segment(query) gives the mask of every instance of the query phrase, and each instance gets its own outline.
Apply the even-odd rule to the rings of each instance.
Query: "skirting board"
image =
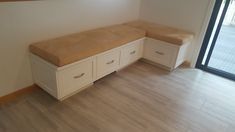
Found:
[[[17,91],[4,96],[0,97],[0,105],[2,105],[12,101],[16,100],[20,97],[31,93],[38,90],[44,90],[42,89],[38,86],[35,84],[34,84],[30,86],[19,90]],[[93,85],[93,84],[94,83],[90,84],[80,89],[72,94],[61,99],[60,101],[62,101],[73,95],[78,93],[79,92],[88,88]]]
[[[19,90],[17,91],[4,96],[0,97],[0,105],[4,104],[8,102],[16,100],[18,97],[28,94],[40,89],[37,85],[34,84],[30,86]]]

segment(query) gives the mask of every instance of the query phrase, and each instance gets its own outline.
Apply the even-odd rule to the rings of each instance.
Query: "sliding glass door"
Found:
[[[204,41],[198,60],[197,64],[197,68],[225,77],[235,80],[235,0],[217,0],[214,9],[210,22]]]

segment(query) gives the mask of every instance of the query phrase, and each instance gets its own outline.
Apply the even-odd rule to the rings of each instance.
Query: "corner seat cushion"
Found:
[[[76,62],[77,61],[84,59],[103,52],[120,46],[135,40],[145,37],[146,33],[144,30],[138,29],[125,25],[114,25],[116,26],[112,26],[84,32],[61,37],[36,43],[30,45],[30,51],[34,54],[55,65],[59,67]]]
[[[126,23],[123,25],[126,25],[140,29],[147,31],[146,32],[146,37],[147,37],[163,41],[178,45],[181,45],[187,43],[187,42],[191,42],[194,36],[195,35],[191,32],[186,31],[171,27],[166,26],[153,23],[142,21],[135,21],[133,22]]]

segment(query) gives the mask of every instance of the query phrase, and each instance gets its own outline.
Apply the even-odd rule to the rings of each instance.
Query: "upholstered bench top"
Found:
[[[124,24],[126,25],[137,28],[141,29],[146,31],[146,35],[147,37],[163,41],[178,45],[181,45],[188,42],[191,42],[194,36],[194,34],[190,32],[178,29],[171,27],[166,26],[153,23],[141,21],[136,21],[132,22],[126,23]]]
[[[120,46],[135,40],[145,37],[146,33],[144,30],[139,29],[124,25],[114,25],[116,26],[112,26],[93,30],[80,33],[74,34],[53,39],[40,42],[30,45],[30,51],[34,54],[55,65],[60,67],[86,58]]]
[[[103,52],[120,46],[130,42],[147,36],[148,37],[168,42],[177,45],[181,45],[192,40],[193,38],[193,34],[189,32],[165,26],[150,23],[146,22],[136,21],[137,22],[124,23],[126,24],[112,26],[88,31],[74,34],[53,39],[39,42],[34,44],[30,45],[30,51],[34,54],[55,65],[59,67],[84,59]]]

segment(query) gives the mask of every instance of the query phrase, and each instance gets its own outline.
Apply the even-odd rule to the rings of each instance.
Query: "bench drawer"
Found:
[[[58,70],[57,77],[58,77],[59,97],[62,98],[65,96],[72,94],[77,91],[79,91],[79,90],[87,85],[92,83],[93,79],[93,61],[91,60],[87,60],[73,66],[63,70],[59,71]]]
[[[120,50],[118,49],[114,49],[116,50],[112,50],[104,53],[97,56],[97,79],[104,77],[104,76],[109,74],[117,70],[119,67]]]
[[[145,44],[144,51],[144,58],[159,64],[163,65],[167,67],[173,67],[171,66],[175,63],[174,61],[177,56],[177,51],[178,51],[177,47],[176,47],[165,42],[156,40],[148,39],[147,39]]]
[[[120,66],[123,67],[127,66],[127,65],[132,63],[136,61],[142,57],[143,49],[143,43],[144,39],[140,39],[142,40],[138,40],[130,43],[126,46],[125,46],[121,49],[121,53]]]

